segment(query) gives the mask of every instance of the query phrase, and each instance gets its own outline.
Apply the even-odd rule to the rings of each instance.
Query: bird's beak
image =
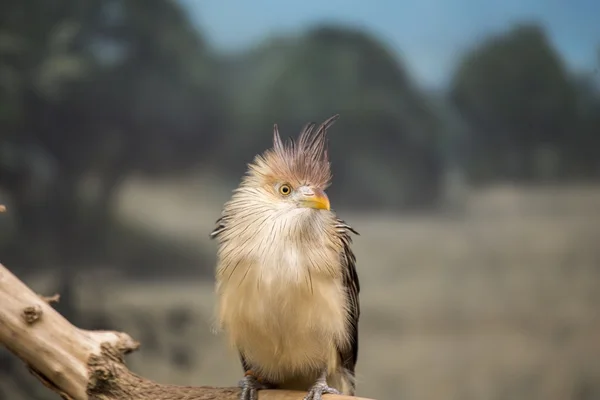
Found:
[[[330,203],[328,197],[324,191],[320,189],[311,188],[307,187],[303,187],[301,191],[301,195],[300,204],[304,207],[316,209],[321,210],[330,210]]]

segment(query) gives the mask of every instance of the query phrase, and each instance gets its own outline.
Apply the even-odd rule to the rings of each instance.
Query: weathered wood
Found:
[[[141,377],[128,370],[124,363],[124,355],[139,348],[139,344],[126,333],[107,331],[86,331],[74,326],[49,305],[58,300],[58,296],[44,297],[36,294],[0,263],[0,342],[27,364],[31,371],[46,386],[68,400],[211,400],[237,400],[239,388],[195,387],[160,384]],[[294,391],[266,390],[259,392],[259,400],[301,400],[306,393]],[[325,400],[369,400],[346,396],[326,395]]]

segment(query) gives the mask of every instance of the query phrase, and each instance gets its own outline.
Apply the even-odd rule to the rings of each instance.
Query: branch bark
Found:
[[[124,362],[124,355],[139,348],[139,344],[126,333],[107,331],[86,331],[74,326],[51,307],[50,303],[58,300],[57,296],[45,297],[36,294],[0,263],[0,342],[25,363],[33,374],[45,385],[66,400],[212,400],[237,400],[239,389],[231,388],[177,386],[157,383],[136,375],[127,369]],[[301,400],[306,393],[294,391],[265,390],[259,392],[259,400]],[[325,395],[326,400],[369,400],[347,396]]]

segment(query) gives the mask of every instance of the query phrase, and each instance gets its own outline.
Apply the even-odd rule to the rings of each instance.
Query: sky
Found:
[[[575,70],[591,70],[600,64],[600,0],[409,0],[235,0],[179,0],[189,11],[192,19],[214,46],[226,51],[236,51],[258,44],[272,34],[296,34],[316,24],[325,22],[360,27],[371,33],[395,51],[414,79],[426,88],[441,88],[445,86],[462,54],[484,37],[507,30],[515,23],[534,20],[539,22],[545,27],[551,41],[563,56],[569,67]]]

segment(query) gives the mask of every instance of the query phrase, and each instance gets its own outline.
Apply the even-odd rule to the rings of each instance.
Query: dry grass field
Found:
[[[429,400],[600,400],[600,187],[577,187],[525,189],[506,186],[474,192],[467,196],[464,214],[404,216],[338,211],[341,216],[362,234],[354,240],[362,284],[358,394],[376,399]],[[98,276],[81,276],[80,295],[82,310],[107,313],[111,327],[129,332],[143,343],[140,351],[128,358],[132,370],[162,382],[201,385],[234,385],[242,374],[236,354],[225,347],[220,337],[211,332],[213,299],[211,281],[171,280],[162,282],[106,280],[100,286]],[[230,189],[212,185],[182,183],[156,184],[137,182],[129,184],[122,193],[118,212],[131,223],[147,226],[159,234],[168,236],[203,254],[215,253],[215,245],[206,237]],[[41,292],[46,284],[39,282],[29,282]]]

